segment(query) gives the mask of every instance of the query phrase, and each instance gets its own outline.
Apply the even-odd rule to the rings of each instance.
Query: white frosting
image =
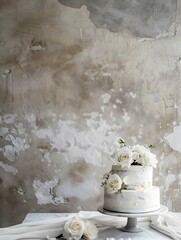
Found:
[[[144,190],[121,190],[121,193],[115,193],[111,194],[107,193],[107,192],[105,188],[104,197],[104,208],[111,211],[123,212],[132,213],[137,213],[153,211],[158,210],[160,207],[160,192],[159,187],[154,186],[150,189]]]
[[[122,180],[125,184],[125,188],[128,189],[149,189],[153,186],[152,185],[153,167],[147,166],[143,166],[133,165],[128,168],[123,168],[119,165],[113,165],[112,168],[112,173],[115,173],[119,175]]]
[[[153,167],[147,166],[143,166],[133,165],[128,168],[123,168],[119,165],[113,165],[112,168],[111,174],[117,173],[124,183],[124,188],[117,192],[111,193],[105,188],[104,195],[104,208],[111,211],[123,212],[132,213],[137,213],[153,211],[160,209],[160,191],[159,187],[153,186],[152,185],[153,171]]]

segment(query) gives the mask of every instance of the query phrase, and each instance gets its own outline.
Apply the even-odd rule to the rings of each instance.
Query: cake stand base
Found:
[[[144,217],[156,215],[161,214],[168,211],[168,208],[165,206],[161,205],[159,210],[149,212],[139,213],[125,213],[119,212],[109,211],[103,208],[103,206],[100,206],[98,209],[98,211],[104,214],[109,215],[121,217],[127,217],[127,224],[123,227],[119,229],[126,232],[136,233],[144,231],[143,230],[143,229],[139,227],[137,219],[139,217]]]
[[[143,229],[139,227],[137,222],[137,218],[132,218],[128,217],[127,222],[127,224],[123,227],[121,229],[122,231],[129,232],[134,232],[132,233],[138,232],[142,232],[143,230]]]

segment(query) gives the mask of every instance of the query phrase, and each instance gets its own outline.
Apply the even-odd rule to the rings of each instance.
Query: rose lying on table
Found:
[[[66,222],[64,226],[62,235],[63,237],[64,238],[68,240],[78,240],[82,238],[84,239],[91,240],[96,238],[98,233],[98,230],[94,223],[91,222],[87,220],[83,220],[77,217],[74,217],[72,218]],[[47,237],[48,240],[56,240],[56,238]]]

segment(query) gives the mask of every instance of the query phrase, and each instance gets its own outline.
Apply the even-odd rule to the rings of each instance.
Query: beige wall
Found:
[[[98,206],[102,204],[102,190],[100,186],[102,174],[110,169],[112,163],[110,159],[111,148],[114,141],[122,137],[130,144],[152,144],[159,161],[158,168],[154,170],[154,183],[161,188],[161,202],[174,211],[181,211],[180,200],[181,170],[181,72],[181,44],[180,3],[178,3],[176,21],[166,34],[160,34],[158,38],[145,38],[137,36],[126,28],[118,32],[112,32],[105,28],[96,28],[95,24],[89,19],[89,11],[85,5],[78,8],[73,8],[66,6],[55,0],[49,1],[36,0],[30,1],[16,0],[18,1],[1,1],[0,14],[0,122],[0,215],[1,227],[21,222],[27,212],[76,212],[80,210],[96,210]]]

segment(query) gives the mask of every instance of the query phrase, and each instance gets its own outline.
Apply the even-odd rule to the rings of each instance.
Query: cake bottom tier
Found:
[[[144,190],[122,190],[121,193],[111,193],[113,194],[108,193],[105,188],[104,197],[104,203],[103,208],[107,210],[112,211],[128,213],[138,213],[154,211],[158,210],[160,207],[160,191],[159,187],[154,186],[150,189]]]

